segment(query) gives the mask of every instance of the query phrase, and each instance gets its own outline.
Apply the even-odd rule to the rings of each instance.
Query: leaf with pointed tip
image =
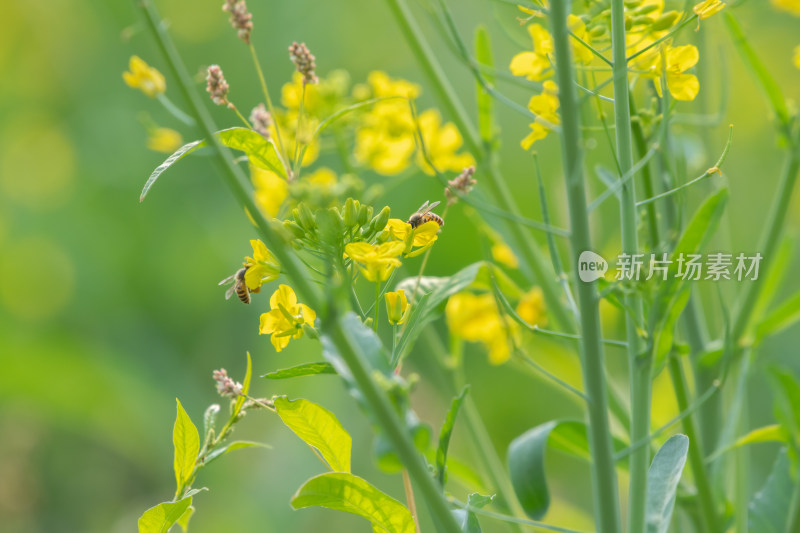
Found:
[[[351,513],[363,517],[372,522],[374,530],[384,533],[413,533],[415,529],[413,518],[407,508],[363,479],[349,473],[340,472],[323,474],[310,479],[296,492],[291,501],[292,508],[297,509],[319,506]]]
[[[216,449],[215,449],[206,456],[205,463],[207,465],[218,458],[231,452],[241,449],[256,447],[271,449],[272,447],[268,444],[250,441],[235,441],[227,445]]]
[[[436,455],[436,466],[437,478],[441,486],[444,487],[446,479],[447,455],[450,439],[452,433],[456,418],[464,399],[469,390],[469,384],[462,389],[459,395],[453,399],[449,410],[440,432],[439,443]]]
[[[249,391],[252,375],[252,360],[249,352],[246,353],[247,360],[245,377],[242,386],[242,394],[237,397],[234,405],[233,416],[238,415],[243,406]]]
[[[761,489],[753,497],[748,506],[748,533],[786,533],[788,518],[794,486],[791,476],[791,462],[784,447],[779,453],[774,463],[771,473]]]
[[[138,521],[138,533],[167,533],[171,527],[183,517],[191,505],[193,497],[189,496],[175,502],[165,502],[157,505],[149,509],[142,514]]]
[[[307,444],[319,451],[333,472],[350,472],[351,454],[352,441],[350,435],[343,428],[335,415],[326,409],[314,403],[304,399],[290,400],[285,396],[281,396],[274,399],[274,403],[277,413],[286,426],[290,429]]]
[[[675,435],[666,441],[658,451],[652,461],[647,478],[646,511],[646,533],[666,533],[669,528],[675,501],[677,487],[685,465],[690,440],[684,435]]]
[[[337,373],[331,364],[324,362],[316,362],[312,363],[307,363],[284,369],[277,370],[260,376],[267,379],[287,379],[297,377],[321,374],[335,374]]]
[[[235,127],[216,132],[217,139],[224,145],[229,148],[245,152],[251,164],[258,168],[274,172],[285,179],[288,175],[272,141],[268,141],[258,133],[250,129],[239,127]],[[140,203],[144,199],[158,178],[175,163],[195,151],[208,145],[207,140],[197,140],[184,145],[171,155],[153,171],[146,182],[140,195]]]
[[[198,430],[182,406],[177,398],[177,414],[173,429],[174,459],[174,468],[178,490],[181,489],[184,485],[191,477],[194,472],[196,462],[200,447],[200,442]]]

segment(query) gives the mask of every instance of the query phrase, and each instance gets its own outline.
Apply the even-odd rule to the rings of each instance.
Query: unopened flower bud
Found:
[[[233,28],[237,30],[238,37],[246,44],[250,45],[250,34],[253,28],[252,18],[252,14],[248,12],[246,4],[244,0],[227,0],[222,8],[225,11],[229,12],[231,15],[229,20]]]
[[[236,382],[227,375],[227,371],[223,368],[213,371],[213,378],[217,384],[217,390],[220,395],[224,397],[228,397],[234,399],[241,395],[243,391],[243,387],[241,383]]]
[[[270,128],[273,122],[271,114],[267,110],[264,104],[260,104],[251,111],[250,117],[250,121],[254,130],[268,140],[270,139]]]
[[[464,169],[464,171],[452,180],[448,181],[448,185],[445,190],[445,195],[450,205],[456,203],[460,194],[465,194],[469,193],[477,182],[473,177],[475,172],[475,166],[471,166]]]
[[[401,289],[395,292],[389,292],[385,293],[385,297],[388,319],[391,325],[400,324],[404,323],[407,317],[407,312],[409,308],[407,298],[403,289]]]
[[[303,84],[315,84],[319,82],[315,72],[316,67],[315,62],[315,57],[310,52],[304,43],[294,42],[289,48],[290,58],[295,65],[297,70],[303,77]]]
[[[207,91],[210,95],[212,101],[218,105],[229,105],[227,98],[229,87],[224,77],[224,75],[221,69],[218,65],[212,65],[208,67],[206,80],[207,82]]]

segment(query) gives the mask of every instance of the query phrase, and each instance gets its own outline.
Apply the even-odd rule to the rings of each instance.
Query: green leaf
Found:
[[[207,465],[218,458],[231,452],[241,449],[256,447],[271,449],[272,447],[268,444],[250,441],[235,441],[227,445],[216,449],[215,449],[206,456],[205,463]]]
[[[685,307],[688,297],[684,292],[684,287],[688,292],[688,286],[685,280],[678,277],[678,259],[682,254],[686,256],[698,253],[708,242],[716,231],[728,199],[728,189],[722,189],[707,199],[697,210],[684,231],[671,256],[672,262],[669,267],[666,281],[660,283],[651,313],[650,328],[654,358],[653,365],[653,375],[657,375],[663,368],[666,362],[666,357],[670,350],[674,333],[674,325],[681,312],[675,309]]]
[[[496,495],[482,495],[478,493],[471,493],[468,497],[468,506],[475,508],[482,508],[491,503],[494,499]]]
[[[322,407],[305,399],[289,400],[284,396],[276,397],[274,402],[277,413],[286,426],[290,429],[307,444],[319,452],[334,472],[350,472],[351,450],[351,437],[342,427],[337,418],[333,413]]]
[[[785,449],[782,449],[779,453],[770,475],[759,492],[755,494],[748,507],[748,533],[786,533],[787,523],[794,486],[791,476],[791,463]]]
[[[195,507],[191,506],[186,509],[186,510],[181,516],[178,520],[177,523],[183,532],[183,533],[187,533],[188,529],[189,522],[195,511]]]
[[[469,511],[465,509],[456,509],[451,511],[461,531],[465,533],[482,533],[480,524],[475,513]]]
[[[229,148],[245,152],[251,164],[258,168],[271,171],[286,179],[287,173],[283,164],[272,141],[267,140],[255,131],[245,128],[235,127],[216,132],[216,136],[221,143]],[[197,140],[182,146],[153,171],[146,182],[140,195],[140,203],[144,199],[159,177],[176,162],[199,149],[208,145],[207,140]]]
[[[494,140],[495,124],[493,113],[493,101],[491,96],[483,87],[479,81],[476,81],[479,132],[482,140],[485,144],[491,146]],[[490,36],[486,26],[480,25],[476,28],[475,35],[475,55],[476,61],[480,64],[490,67],[494,65],[492,54]],[[495,83],[492,75],[484,74],[485,79],[489,83]]]
[[[247,361],[246,372],[242,388],[242,394],[237,397],[234,405],[233,416],[235,416],[239,414],[249,392],[252,374],[252,361],[249,352],[246,353]]]
[[[469,384],[462,389],[458,396],[453,399],[445,420],[441,429],[436,456],[436,464],[437,478],[441,486],[444,487],[446,479],[447,455],[449,444],[456,418],[465,397],[469,390]]]
[[[785,370],[776,368],[772,370],[772,375],[776,385],[775,411],[776,417],[786,432],[791,437],[791,441],[797,446],[800,445],[800,386],[792,373]],[[791,457],[796,460],[796,456],[792,453]],[[795,448],[790,448],[791,452]]]
[[[508,455],[508,463],[511,481],[518,499],[527,515],[534,520],[540,520],[546,513],[549,506],[550,498],[545,469],[545,452],[548,447],[587,460],[591,459],[586,425],[583,421],[555,420],[534,427],[513,440],[509,446]],[[613,437],[614,450],[618,452],[626,448],[626,443],[620,439]]]
[[[260,377],[268,379],[287,379],[296,377],[316,375],[319,374],[335,374],[337,373],[333,366],[325,362],[315,362],[313,363],[307,363],[284,369],[277,370],[263,375]]]
[[[727,10],[725,16],[725,22],[736,46],[743,58],[745,63],[756,77],[765,93],[772,108],[782,126],[787,126],[790,122],[790,114],[784,97],[779,86],[751,46],[736,18]]]
[[[172,526],[181,519],[190,507],[192,502],[193,496],[188,496],[176,502],[165,502],[157,505],[149,509],[142,514],[138,521],[138,533],[167,533]]]
[[[178,399],[176,399],[177,405],[177,414],[173,430],[174,458],[174,468],[178,490],[182,489],[185,483],[189,481],[193,474],[200,447],[200,442],[198,430],[191,420]]]
[[[652,461],[647,478],[646,511],[646,533],[666,533],[669,527],[674,506],[677,488],[686,460],[690,440],[685,435],[675,435],[666,441],[658,451]]]
[[[710,463],[722,455],[728,452],[741,447],[752,444],[770,442],[778,442],[789,443],[789,436],[784,428],[777,424],[756,428],[738,439],[733,443],[716,451],[706,459],[706,463]]]
[[[291,501],[292,508],[297,509],[319,506],[363,516],[372,523],[375,530],[387,533],[414,533],[415,528],[412,516],[406,507],[361,478],[348,473],[327,473],[309,479],[294,495]]]
[[[800,321],[800,291],[786,300],[758,324],[756,328],[756,342],[759,342],[765,338],[786,329]]]

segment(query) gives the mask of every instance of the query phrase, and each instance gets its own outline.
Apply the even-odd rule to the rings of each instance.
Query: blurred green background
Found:
[[[160,126],[182,127],[155,102],[123,85],[121,74],[134,53],[168,74],[131,1],[35,0],[5,3],[0,30],[0,187],[0,530],[11,533],[129,532],[144,509],[171,497],[173,490],[171,435],[176,395],[197,422],[208,404],[218,401],[210,371],[223,366],[241,380],[247,349],[254,355],[254,374],[320,358],[317,345],[304,339],[278,355],[256,329],[265,298],[248,307],[224,299],[217,282],[236,268],[255,234],[206,157],[189,158],[168,173],[143,205],[137,201],[144,180],[165,156],[147,150],[139,112],[146,111]],[[314,456],[273,416],[256,412],[241,424],[236,436],[270,442],[273,450],[248,450],[226,457],[203,472],[198,484],[212,490],[196,497],[192,531],[369,531],[369,525],[356,517],[319,509],[291,512],[289,498],[305,479],[322,471]],[[700,88],[713,111],[727,92],[729,104],[722,122],[706,132],[688,128],[683,133],[693,149],[692,176],[712,165],[725,142],[728,123],[735,124],[734,146],[724,170],[732,193],[724,228],[715,242],[719,250],[752,252],[772,196],[782,156],[761,95],[736,56],[719,19],[706,20],[711,81]],[[253,36],[274,94],[293,71],[286,50],[291,41],[305,41],[315,53],[320,74],[344,67],[357,82],[376,69],[423,84],[423,107],[436,104],[384,3],[370,0],[249,2],[256,26]],[[578,407],[550,385],[508,366],[490,367],[480,349],[471,346],[465,361],[473,395],[501,452],[515,436],[546,419],[582,416]],[[220,0],[164,0],[157,3],[192,73],[213,62],[223,66],[236,102],[246,110],[259,102],[258,87],[246,50],[229,27]],[[334,376],[282,382],[254,381],[257,395],[305,396],[334,411],[354,438],[354,471],[402,500],[401,478],[382,474],[374,467],[369,424]],[[800,97],[800,72],[791,64],[792,48],[800,43],[800,20],[780,14],[761,2],[747,2],[737,13],[752,41],[790,99]],[[470,37],[477,23],[487,23],[494,38],[496,63],[503,69],[527,40],[514,7],[487,1],[451,2],[463,35]],[[590,528],[587,465],[554,453],[549,464],[555,499],[550,517],[559,525]],[[502,135],[502,168],[527,216],[540,217],[530,163],[517,143],[527,131],[527,119],[498,106]],[[472,226],[457,206],[432,254],[427,274],[444,275],[480,258]],[[420,416],[438,429],[450,399],[426,377],[425,352],[416,351],[409,365],[423,376],[413,401]],[[422,5],[413,5],[465,104],[474,110],[474,84],[467,71],[438,36]],[[557,225],[566,226],[557,137],[552,136],[538,146]],[[401,217],[427,199],[442,199],[439,183],[421,174],[383,200]],[[796,359],[799,331],[787,331],[763,346],[758,367],[780,364],[800,368]],[[597,248],[617,254],[617,213],[610,202],[595,218]],[[771,419],[771,401],[762,374],[757,374],[750,387],[750,422],[754,427]],[[574,357],[563,347],[541,343],[537,349],[546,365],[577,383]],[[765,444],[754,451],[753,491],[761,483],[777,448]],[[666,420],[674,411],[668,386],[654,393],[656,420]],[[721,327],[716,287],[703,285],[710,325]],[[470,462],[467,438],[456,424],[452,455]],[[608,157],[601,136],[590,138],[590,164]],[[503,91],[524,105],[529,95],[520,88],[500,82]],[[220,127],[235,125],[235,117],[221,109],[212,109]],[[788,234],[800,228],[800,210],[794,198]],[[687,195],[691,206],[711,188],[708,182]],[[624,355],[610,351],[608,360],[623,373]],[[722,284],[722,295],[729,304],[736,292],[735,284]],[[167,76],[168,95],[182,106],[174,81]],[[800,285],[792,276],[780,292],[787,295]],[[610,334],[616,336],[614,311],[607,311]],[[700,139],[707,134],[712,149],[706,152]],[[681,112],[697,111],[693,104],[682,104]],[[486,530],[502,530],[482,518]],[[602,189],[591,177],[593,195]],[[196,134],[183,128],[186,142]],[[370,182],[392,179],[364,176]],[[681,40],[695,38],[690,29]]]

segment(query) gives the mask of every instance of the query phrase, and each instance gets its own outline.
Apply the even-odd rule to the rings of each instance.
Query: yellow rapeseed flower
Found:
[[[148,130],[148,137],[146,143],[147,148],[154,151],[171,154],[183,145],[183,139],[180,133],[170,128],[157,127]]]
[[[704,20],[717,13],[723,9],[727,5],[718,0],[704,0],[693,7],[694,13],[697,14],[700,20]]]
[[[291,338],[300,338],[303,334],[303,324],[313,326],[316,319],[316,312],[304,304],[299,304],[295,293],[291,287],[281,284],[270,298],[270,311],[261,315],[260,320],[259,334],[271,334],[271,342],[275,348],[279,352],[288,345]]]
[[[668,47],[666,51],[666,76],[667,88],[674,99],[682,101],[693,101],[699,92],[699,82],[696,76],[685,72],[696,65],[699,59],[698,49],[693,45],[684,45],[676,47]],[[659,54],[654,74],[661,80],[661,58]],[[663,96],[661,82],[657,81],[656,88],[659,96]]]
[[[425,147],[426,155],[420,150],[417,155],[417,163],[426,174],[435,175],[434,170],[428,162],[428,158],[432,165],[439,171],[461,171],[465,168],[475,164],[474,158],[469,153],[455,153],[461,148],[463,141],[461,134],[453,123],[446,123],[442,126],[442,117],[436,109],[429,109],[419,115],[419,127]]]
[[[543,85],[544,90],[541,94],[531,97],[528,106],[531,112],[554,125],[560,124],[560,118],[557,112],[560,104],[558,97],[558,87],[552,80],[546,80]],[[531,132],[521,141],[521,145],[525,150],[529,150],[533,143],[546,137],[551,129],[537,121],[530,124]]]
[[[500,314],[493,294],[476,295],[468,292],[461,292],[450,297],[445,308],[446,320],[451,333],[464,340],[472,342],[480,342],[487,348],[490,364],[501,364],[507,361],[511,355],[509,340],[514,333],[516,324],[510,322]]]
[[[788,12],[796,16],[800,16],[800,0],[771,0],[772,5],[778,9]]]
[[[404,243],[396,241],[392,241],[378,245],[374,245],[364,242],[348,243],[345,248],[345,255],[355,262],[366,279],[370,281],[385,281],[396,267],[401,266],[401,261],[397,258],[403,251],[405,247]]]
[[[584,42],[591,45],[592,38],[582,19],[576,15],[570,14],[567,22],[569,30]],[[590,64],[594,58],[594,53],[582,44],[573,40],[573,48],[575,59],[584,64]]]
[[[385,293],[385,299],[388,319],[391,324],[403,324],[407,319],[410,308],[408,304],[407,298],[403,289],[399,289],[398,291]]]
[[[123,79],[128,86],[135,89],[138,89],[151,98],[165,92],[166,88],[165,78],[158,70],[150,66],[138,56],[131,56],[129,63],[129,71],[123,72]]]
[[[403,252],[406,257],[414,257],[419,255],[432,246],[434,242],[438,239],[438,234],[440,227],[436,221],[429,221],[414,228],[409,223],[399,219],[390,219],[387,224],[384,230],[388,235],[390,239],[394,239],[404,244],[404,248]],[[412,251],[412,247],[418,247],[418,249]]]
[[[535,287],[524,294],[518,303],[516,311],[520,318],[532,326],[543,326],[547,323],[544,295],[540,287]]]
[[[250,165],[250,172],[251,180],[254,186],[254,199],[257,206],[266,214],[271,217],[276,217],[285,200],[288,196],[289,190],[287,181],[272,171],[263,169]]]
[[[262,284],[277,279],[280,273],[280,265],[277,260],[261,240],[251,240],[250,242],[253,249],[253,257],[246,257],[243,264],[248,268],[245,274],[245,282],[249,290],[253,292],[258,292]]]
[[[519,264],[517,258],[510,247],[503,242],[495,242],[491,248],[491,254],[494,261],[513,269],[517,268]]]
[[[549,56],[553,55],[553,46],[552,37],[544,27],[538,24],[530,24],[528,29],[533,45],[533,51],[522,52],[514,56],[510,64],[511,73],[517,76],[524,76],[528,79],[534,81],[540,81],[549,75],[551,64]]]

